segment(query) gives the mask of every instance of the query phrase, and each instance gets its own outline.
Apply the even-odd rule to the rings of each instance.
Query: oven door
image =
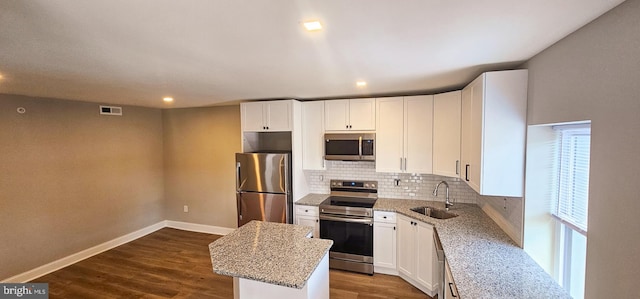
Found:
[[[370,263],[373,261],[373,218],[365,218],[349,217],[333,215],[326,215],[320,214],[320,238],[325,239],[331,239],[334,243],[330,250],[330,256],[339,259]]]

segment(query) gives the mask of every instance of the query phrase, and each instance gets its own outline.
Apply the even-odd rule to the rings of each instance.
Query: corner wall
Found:
[[[640,275],[640,239],[638,235],[640,224],[640,183],[640,133],[640,51],[640,1],[629,0],[537,55],[525,64],[529,71],[528,120],[529,125],[585,120],[592,120],[588,234],[585,298],[629,298],[637,296],[637,279]]]
[[[165,211],[166,219],[170,220],[209,225],[225,228],[237,228],[235,188],[235,153],[241,151],[240,116],[240,105],[230,106],[172,109],[163,111],[164,143]],[[183,212],[183,205],[189,205],[189,212]]]
[[[164,220],[163,209],[163,164],[162,115],[159,109],[124,106],[122,116],[99,116],[99,104],[0,94],[0,237],[0,281]],[[26,107],[26,113],[20,114],[15,110],[19,107]]]

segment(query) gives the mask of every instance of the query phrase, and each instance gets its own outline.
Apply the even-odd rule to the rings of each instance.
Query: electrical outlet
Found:
[[[188,205],[184,205],[183,208],[183,212],[187,213],[188,211],[189,213],[189,209]]]

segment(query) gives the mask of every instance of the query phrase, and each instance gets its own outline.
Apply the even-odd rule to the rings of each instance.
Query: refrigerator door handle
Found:
[[[240,182],[241,178],[241,164],[240,162],[236,162],[236,192],[240,192],[240,191],[242,187]]]
[[[242,198],[242,192],[238,192],[237,195],[237,211],[239,219],[240,220],[242,220],[243,216],[242,215],[241,203],[242,201],[241,196]]]

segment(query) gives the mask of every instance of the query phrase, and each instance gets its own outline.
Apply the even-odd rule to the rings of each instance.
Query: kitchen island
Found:
[[[314,239],[308,238],[314,228],[296,225],[256,221],[252,221],[215,241],[209,245],[213,270],[217,274],[234,277],[234,298],[238,299],[247,298],[272,298],[329,299],[329,289],[328,252],[333,243],[331,240]]]

